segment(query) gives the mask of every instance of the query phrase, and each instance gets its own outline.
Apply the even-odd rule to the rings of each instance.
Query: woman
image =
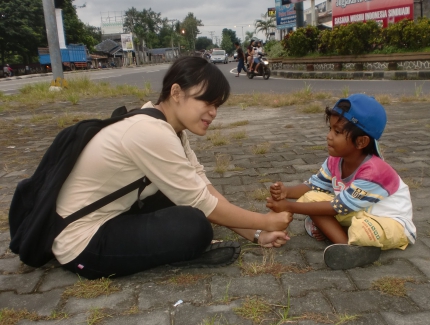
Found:
[[[165,115],[167,122],[142,114],[135,115],[102,129],[86,146],[60,192],[57,202],[57,213],[64,218],[83,207],[146,175],[153,182],[139,195],[145,204],[141,208],[135,203],[137,191],[132,192],[67,226],[54,241],[53,251],[58,261],[68,269],[90,279],[102,277],[127,275],[165,264],[201,267],[230,265],[238,256],[240,251],[238,243],[230,242],[210,245],[213,235],[211,223],[227,226],[249,240],[257,239],[259,244],[271,247],[280,247],[289,239],[284,231],[293,218],[288,212],[262,214],[245,210],[229,203],[210,183],[189,144],[185,130],[201,136],[205,135],[209,126],[216,116],[218,107],[229,98],[230,87],[222,72],[203,58],[185,57],[175,61],[164,77],[162,91],[156,104],[146,103],[141,109],[155,107]]]

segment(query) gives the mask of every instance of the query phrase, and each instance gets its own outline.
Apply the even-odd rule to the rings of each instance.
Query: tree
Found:
[[[188,13],[188,14],[185,18],[181,23],[180,26],[182,35],[186,41],[186,45],[188,50],[194,50],[195,48],[195,41],[197,36],[200,32],[198,28],[199,26],[203,26],[202,22],[195,17],[193,13]]]
[[[267,13],[261,15],[262,19],[256,20],[255,25],[255,31],[256,33],[260,32],[260,31],[264,33],[266,37],[266,41],[268,40],[270,32],[274,29],[276,28],[276,21],[275,17],[268,17],[268,13],[266,12]]]
[[[224,33],[227,37],[227,34],[232,43],[232,47],[231,51],[228,52],[231,53],[234,51],[234,44],[235,42],[239,42],[240,44],[240,40],[237,36],[235,31],[231,29],[224,28],[222,31],[223,39],[224,37]],[[224,47],[223,48],[224,50]]]
[[[12,0],[2,0],[0,3],[0,53],[3,66],[6,60],[8,60],[15,55],[20,55],[22,62],[26,64],[30,63],[31,59],[37,55],[37,48],[41,42],[46,41],[42,3],[41,1],[27,0],[18,1]]]
[[[202,50],[206,49],[207,50],[213,48],[212,40],[206,37],[198,37],[196,41],[196,50]]]
[[[254,32],[247,31],[245,35],[245,39],[243,43],[244,45],[245,47],[245,45],[248,46],[250,41],[254,36]]]
[[[233,42],[231,38],[231,33],[229,33],[227,29],[223,29],[222,35],[221,48],[225,50],[226,52],[226,53],[230,54],[234,51],[234,47]]]

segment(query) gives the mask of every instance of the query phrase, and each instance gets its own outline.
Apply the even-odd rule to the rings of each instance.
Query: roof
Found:
[[[170,47],[168,48],[161,48],[151,49],[147,50],[152,54],[155,55],[160,54],[164,54],[169,51],[172,51],[172,48]],[[178,49],[174,47],[173,49]]]
[[[107,39],[103,41],[95,46],[95,50],[99,52],[102,52],[108,54],[113,54],[119,51],[120,50],[122,50],[120,43],[118,43],[110,39]]]

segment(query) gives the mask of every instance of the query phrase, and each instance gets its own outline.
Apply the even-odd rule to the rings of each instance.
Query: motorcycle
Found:
[[[262,76],[265,80],[269,79],[270,75],[271,75],[271,71],[269,67],[269,63],[268,59],[263,55],[265,54],[259,54],[259,56],[261,63],[259,64],[258,71],[250,71],[248,63],[246,65],[247,77],[252,80],[254,76]],[[256,66],[255,62],[253,66]]]

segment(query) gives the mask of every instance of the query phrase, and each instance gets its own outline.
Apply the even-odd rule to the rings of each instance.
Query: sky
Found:
[[[107,12],[124,12],[133,7],[140,11],[151,8],[155,12],[160,13],[162,18],[183,20],[191,11],[197,19],[201,20],[204,26],[199,27],[200,32],[199,36],[205,36],[211,39],[211,31],[215,41],[217,36],[220,43],[222,31],[225,28],[236,31],[236,36],[243,41],[247,31],[252,32],[255,30],[254,23],[271,7],[275,7],[275,0],[249,0],[245,1],[225,0],[202,0],[198,1],[194,0],[124,0],[120,1],[106,0],[75,0],[73,4],[78,7],[77,12],[80,20],[93,26],[100,27],[101,21],[101,16],[107,16]],[[309,8],[310,4],[309,0],[304,1],[304,9]],[[265,41],[265,36],[260,33],[255,36]],[[316,4],[323,2],[325,0],[316,0]],[[85,4],[85,8],[78,8]]]

